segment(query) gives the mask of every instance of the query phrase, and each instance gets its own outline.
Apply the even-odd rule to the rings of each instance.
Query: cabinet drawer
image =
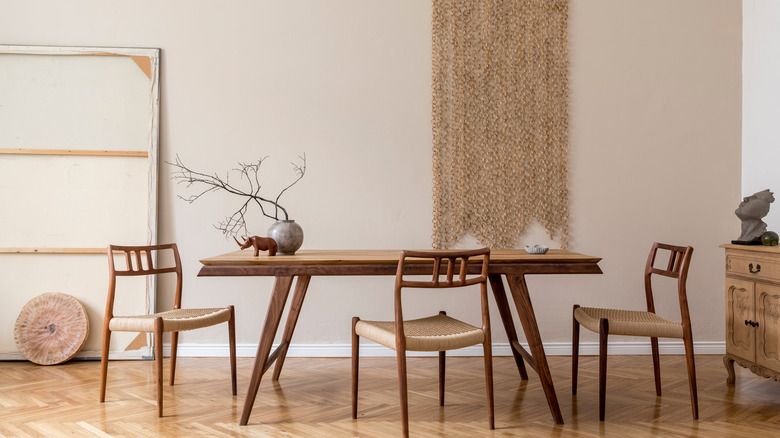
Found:
[[[734,274],[763,280],[780,281],[780,263],[776,260],[758,255],[738,254],[727,254],[726,261],[726,274]]]

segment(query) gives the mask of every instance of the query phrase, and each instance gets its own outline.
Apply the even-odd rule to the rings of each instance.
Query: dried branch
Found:
[[[248,188],[240,188],[230,184],[230,171],[226,172],[224,178],[217,173],[213,175],[195,171],[187,167],[177,154],[174,163],[165,162],[177,169],[172,172],[172,179],[179,184],[185,184],[186,190],[195,187],[200,190],[186,197],[177,195],[181,199],[189,203],[193,203],[207,193],[223,190],[229,193],[245,198],[240,208],[215,226],[227,237],[237,235],[243,231],[244,236],[249,234],[245,218],[249,205],[253,203],[258,206],[262,215],[278,221],[281,212],[285,220],[289,219],[288,211],[279,204],[280,197],[290,188],[301,180],[305,174],[306,168],[306,159],[305,154],[300,157],[301,164],[292,163],[296,179],[290,184],[281,190],[274,200],[260,195],[261,186],[260,181],[260,168],[266,156],[254,163],[238,163],[238,167],[231,170],[239,174],[239,181],[244,181]],[[273,214],[268,213],[273,206]]]
[[[304,152],[303,156],[298,156],[301,161],[301,165],[297,165],[297,164],[293,162],[289,163],[293,165],[293,170],[297,177],[293,182],[283,189],[281,191],[274,202],[277,207],[281,208],[278,203],[281,196],[291,187],[301,180],[305,174],[306,168],[306,157]],[[276,215],[278,215],[278,211],[277,209]],[[285,211],[285,216],[287,216],[286,213]]]

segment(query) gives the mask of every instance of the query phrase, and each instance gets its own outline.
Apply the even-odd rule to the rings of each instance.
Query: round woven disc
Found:
[[[14,336],[17,347],[21,354],[31,362],[42,365],[50,365],[62,363],[70,359],[80,351],[86,340],[89,330],[89,321],[85,310],[81,303],[72,296],[61,293],[45,293],[34,298],[25,305],[17,319],[14,330]]]

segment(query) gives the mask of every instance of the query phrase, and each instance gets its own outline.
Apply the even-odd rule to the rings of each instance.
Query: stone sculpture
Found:
[[[767,231],[767,224],[761,220],[769,213],[770,205],[775,199],[772,192],[767,189],[744,198],[735,212],[736,216],[742,221],[741,226],[741,234],[737,240],[732,241],[732,243],[749,245],[756,244],[761,244],[761,237],[763,233]]]

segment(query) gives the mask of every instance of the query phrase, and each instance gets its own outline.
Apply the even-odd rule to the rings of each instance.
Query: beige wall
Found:
[[[431,156],[430,1],[391,1],[140,1],[120,3],[96,1],[67,2],[41,1],[13,2],[0,17],[0,42],[8,44],[162,47],[161,160],[171,161],[176,154],[195,168],[216,171],[267,155],[268,186],[272,191],[291,176],[289,162],[305,151],[310,166],[306,176],[283,200],[306,233],[304,248],[427,248],[431,240]],[[529,280],[544,341],[570,342],[570,308],[573,303],[641,308],[643,304],[641,269],[653,239],[696,247],[689,285],[696,341],[723,341],[722,251],[716,246],[732,238],[740,225],[732,213],[740,197],[741,87],[741,6],[733,0],[572,0],[570,18],[571,88],[571,197],[572,250],[601,256],[604,275]],[[185,260],[186,303],[190,306],[236,304],[239,343],[256,343],[272,283],[269,279],[198,279],[198,259],[235,249],[211,225],[232,211],[235,201],[217,192],[190,206],[175,197],[184,190],[169,181],[170,168],[160,170],[160,241],[178,241]],[[318,278],[313,281],[293,343],[348,344],[350,316],[391,317],[390,278]],[[222,328],[184,336],[183,343],[225,343]],[[478,319],[473,307],[453,300],[444,306],[451,314]],[[672,312],[676,298],[671,294],[659,296],[659,311]],[[547,242],[544,233],[536,230],[520,244]],[[270,221],[257,218],[252,232],[263,235]],[[426,313],[441,306],[423,299]],[[158,302],[168,304],[172,296],[162,292]],[[505,341],[497,329],[495,341]]]

